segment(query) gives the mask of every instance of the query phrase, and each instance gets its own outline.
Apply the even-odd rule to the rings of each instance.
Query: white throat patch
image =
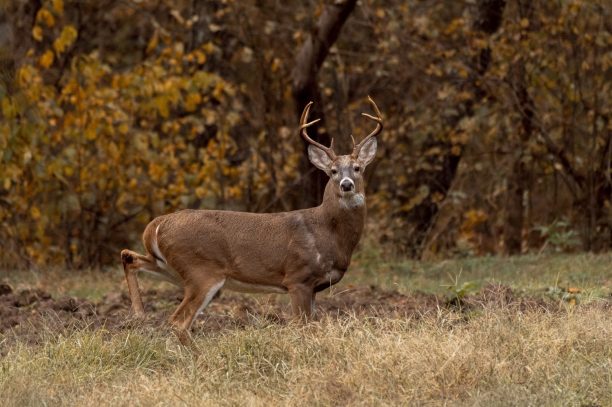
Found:
[[[361,207],[365,205],[365,199],[364,195],[360,193],[355,193],[357,194],[352,194],[346,195],[340,198],[339,201],[341,205],[349,209],[355,209]]]

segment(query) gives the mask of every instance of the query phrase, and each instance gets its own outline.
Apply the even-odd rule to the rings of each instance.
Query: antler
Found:
[[[375,103],[372,98],[368,95],[368,100],[371,104],[377,116],[375,117],[369,114],[365,113],[360,113],[365,117],[376,122],[377,124],[375,129],[357,145],[355,145],[355,140],[351,134],[351,138],[353,141],[353,146],[354,146],[352,154],[355,157],[357,157],[361,148],[367,141],[373,137],[377,136],[383,129],[382,118],[380,111]]]
[[[307,128],[320,121],[322,119],[316,119],[310,122],[307,122],[310,109],[313,104],[312,100],[305,107],[301,116],[300,123],[300,129],[302,137],[309,143],[321,149],[328,155],[330,159],[335,160],[336,156],[335,152],[333,151],[334,139],[331,139],[330,147],[326,147],[310,138],[307,133]]]

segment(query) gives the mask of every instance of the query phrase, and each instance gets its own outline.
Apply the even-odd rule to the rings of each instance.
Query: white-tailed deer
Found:
[[[194,318],[203,310],[222,287],[233,291],[254,292],[289,293],[294,315],[308,318],[312,312],[316,293],[333,285],[342,279],[349,265],[352,253],[360,239],[366,214],[365,190],[363,174],[366,167],[375,157],[378,135],[383,129],[381,114],[373,100],[368,98],[377,115],[361,114],[376,122],[376,128],[364,139],[354,147],[350,155],[337,156],[333,149],[333,138],[329,148],[309,138],[307,128],[320,120],[307,121],[312,102],[306,106],[301,116],[300,131],[303,138],[309,143],[308,154],[310,161],[330,177],[324,192],[323,202],[317,207],[287,212],[262,214],[219,210],[185,210],[157,217],[149,223],[142,236],[147,256],[123,249],[121,256],[134,312],[137,316],[145,316],[137,280],[137,272],[142,271],[156,274],[184,289],[184,299],[169,319],[182,342],[186,341]]]

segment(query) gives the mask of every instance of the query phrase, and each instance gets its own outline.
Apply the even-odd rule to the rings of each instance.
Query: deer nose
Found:
[[[342,191],[342,192],[346,192],[353,191],[355,187],[354,182],[349,178],[343,178],[340,183],[340,187]]]

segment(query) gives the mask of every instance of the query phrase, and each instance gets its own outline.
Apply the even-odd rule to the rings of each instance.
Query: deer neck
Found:
[[[323,221],[332,232],[332,236],[335,236],[338,249],[350,260],[352,252],[360,239],[364,225],[366,214],[365,193],[357,193],[348,199],[341,197],[330,180],[326,186],[322,203],[318,208]]]

